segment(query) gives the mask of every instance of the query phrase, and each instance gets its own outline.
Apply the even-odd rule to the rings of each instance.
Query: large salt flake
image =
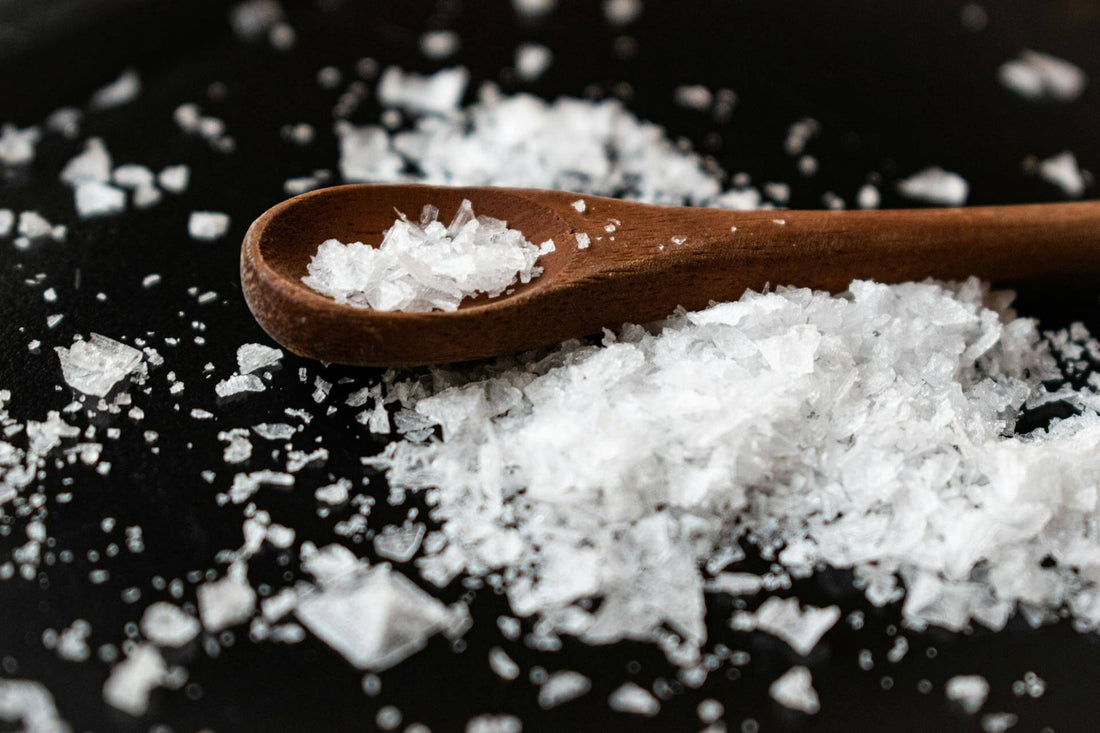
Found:
[[[308,629],[359,669],[379,671],[389,668],[423,648],[431,636],[450,627],[454,618],[445,606],[427,594],[402,575],[383,565],[303,599],[296,608],[296,616]]]
[[[156,648],[146,643],[134,648],[125,660],[114,667],[103,688],[103,698],[108,704],[136,718],[147,713],[151,692],[163,683],[167,674],[167,667],[163,658]]]
[[[64,379],[71,387],[86,394],[102,397],[108,394],[118,382],[141,367],[143,356],[140,350],[93,332],[87,341],[77,341],[70,348],[54,347],[60,361]]]

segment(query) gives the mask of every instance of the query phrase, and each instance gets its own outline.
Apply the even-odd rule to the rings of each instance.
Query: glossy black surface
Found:
[[[883,175],[884,206],[905,204],[892,193],[892,180],[935,163],[967,177],[973,205],[1060,199],[1058,190],[1021,171],[1021,159],[1072,149],[1085,169],[1100,170],[1100,3],[1069,1],[988,3],[989,26],[978,33],[963,28],[958,0],[740,2],[725,0],[649,3],[639,22],[620,30],[605,23],[598,4],[566,1],[538,25],[518,21],[506,1],[413,2],[290,4],[298,45],[288,53],[242,43],[230,33],[222,4],[209,2],[122,4],[90,11],[82,24],[35,19],[42,3],[0,3],[5,23],[19,23],[25,49],[0,61],[0,121],[34,124],[59,105],[77,104],[129,64],[140,70],[146,88],[135,104],[86,116],[80,136],[102,135],[118,163],[192,165],[190,190],[148,210],[81,222],[56,174],[81,143],[51,135],[27,169],[1,171],[0,208],[34,209],[71,227],[66,243],[40,242],[25,252],[0,239],[0,387],[12,390],[11,414],[38,420],[72,401],[51,348],[90,331],[151,341],[167,360],[151,377],[152,395],[134,391],[144,422],[100,414],[93,423],[123,428],[103,454],[114,466],[106,478],[81,465],[47,470],[48,533],[77,557],[71,565],[44,567],[37,580],[0,582],[0,649],[5,675],[40,680],[53,691],[63,714],[77,730],[146,730],[158,722],[180,731],[371,729],[377,707],[388,704],[437,731],[460,730],[475,713],[508,712],[523,717],[525,731],[699,728],[694,707],[707,696],[723,701],[730,731],[752,718],[765,730],[978,730],[978,721],[944,699],[943,682],[958,673],[983,673],[993,687],[984,710],[1016,713],[1019,730],[1077,731],[1095,728],[1100,640],[1060,624],[1033,631],[1016,618],[1002,634],[896,631],[908,639],[911,651],[896,665],[884,659],[900,620],[899,608],[869,608],[845,572],[824,572],[795,586],[801,600],[867,613],[862,631],[840,623],[807,659],[824,710],[812,718],[783,710],[768,699],[767,686],[799,658],[774,638],[729,632],[730,599],[709,598],[711,640],[752,654],[746,667],[722,666],[701,689],[674,693],[653,721],[623,717],[608,710],[606,695],[627,678],[647,685],[675,674],[655,648],[637,643],[595,648],[568,642],[560,652],[539,654],[501,638],[493,622],[507,604],[486,590],[471,598],[475,624],[459,654],[442,638],[382,677],[382,694],[370,699],[361,690],[361,675],[315,638],[293,646],[248,643],[245,628],[213,659],[197,644],[170,657],[190,670],[187,688],[156,691],[148,718],[135,720],[102,704],[108,664],[63,662],[41,645],[42,632],[84,618],[93,624],[92,645],[120,642],[145,605],[168,595],[150,585],[154,574],[170,579],[215,568],[215,553],[241,544],[241,510],[214,503],[236,470],[222,464],[218,430],[281,419],[288,405],[317,413],[305,436],[320,436],[331,454],[327,466],[303,469],[294,492],[264,491],[263,503],[275,520],[298,529],[297,541],[332,542],[331,519],[317,518],[313,488],[362,471],[357,459],[383,447],[364,433],[340,398],[358,384],[334,387],[337,414],[326,418],[310,399],[313,377],[366,379],[368,372],[316,366],[288,356],[267,393],[218,404],[212,385],[232,371],[238,344],[266,340],[239,297],[238,244],[250,220],[283,197],[283,180],[338,163],[330,113],[339,93],[318,87],[316,70],[335,64],[350,81],[362,56],[425,71],[439,65],[420,56],[416,40],[426,28],[455,28],[464,44],[455,60],[470,67],[475,83],[497,79],[508,92],[527,88],[545,96],[612,93],[628,82],[631,109],[709,154],[728,172],[748,171],[756,182],[790,181],[793,207],[818,207],[826,190],[851,201],[871,170]],[[1080,100],[1065,105],[1025,103],[997,84],[996,67],[1024,46],[1064,56],[1084,67],[1094,82]],[[543,713],[528,682],[502,683],[487,669],[486,650],[500,644],[525,668],[578,669],[593,678],[593,692],[580,700]],[[1030,290],[1021,295],[1020,310],[1056,327],[1078,319],[1100,329],[1096,292],[1074,295]],[[171,111],[189,100],[225,121],[238,149],[227,156],[173,127]],[[673,88],[686,82],[733,88],[740,100],[728,124],[671,104]],[[555,51],[555,65],[535,86],[518,85],[504,73],[520,40],[544,42]],[[816,177],[804,178],[781,146],[789,124],[807,115],[820,121],[823,131],[807,148],[821,163]],[[187,237],[187,214],[196,209],[226,210],[234,218],[229,236],[214,244]],[[91,563],[86,552],[124,541],[123,527],[141,525],[146,549]],[[0,564],[22,543],[27,519],[4,511]],[[253,585],[289,573],[270,547],[250,565]],[[303,149],[280,139],[281,125],[300,121],[316,125],[317,141]],[[1010,685],[1031,670],[1048,682],[1039,699],[1014,696]],[[258,440],[248,471],[278,466]],[[615,37],[635,38],[637,55],[625,60],[613,52]],[[370,95],[350,119],[375,121],[380,110]],[[188,385],[182,396],[169,396],[164,376],[171,369]],[[200,306],[187,288],[218,291],[220,301]],[[869,673],[856,664],[860,649],[871,649],[877,664]],[[94,566],[109,569],[111,581],[96,586],[87,575]],[[216,423],[187,417],[194,406],[215,412]],[[226,84],[224,101],[207,98],[211,82]],[[193,344],[195,319],[205,323],[205,345]],[[121,592],[139,587],[142,600],[128,605]],[[140,280],[154,271],[164,279],[146,290]],[[99,526],[110,515],[119,525],[108,537]],[[158,431],[155,456],[141,434]],[[44,303],[42,289],[53,286],[60,300]],[[208,467],[218,473],[213,486],[198,477]],[[51,313],[65,313],[56,329],[45,327]],[[63,505],[51,497],[69,489],[74,499]],[[23,283],[42,271],[48,275],[39,287]],[[374,476],[371,490],[384,497],[384,480]],[[451,601],[464,593],[457,584],[443,595]],[[26,350],[31,339],[43,341],[38,354]],[[310,384],[296,377],[308,365]]]

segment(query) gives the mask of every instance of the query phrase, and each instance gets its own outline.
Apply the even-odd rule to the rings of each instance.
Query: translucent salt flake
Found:
[[[756,629],[773,635],[788,643],[795,652],[802,656],[809,654],[828,630],[832,628],[840,618],[841,612],[838,606],[819,608],[808,606],[802,609],[797,598],[781,599],[773,596],[767,599],[754,614],[745,614],[753,618],[753,625]]]
[[[448,628],[453,620],[448,609],[404,577],[385,566],[380,566],[304,598],[295,609],[296,616],[310,631],[360,669],[379,671],[389,668],[423,648],[431,636]]]
[[[53,235],[53,228],[49,221],[35,211],[22,211],[18,217],[17,231],[20,235],[29,239],[36,239]]]
[[[1086,185],[1084,176],[1073,153],[1069,151],[1064,152],[1040,161],[1037,170],[1040,177],[1059,188],[1068,196],[1072,198],[1080,198],[1084,193]]]
[[[252,431],[262,438],[269,440],[288,440],[294,436],[296,429],[291,425],[284,423],[262,423],[252,426]]]
[[[588,248],[592,242],[589,234],[583,232],[579,232],[574,235],[575,237],[577,249],[583,250]]]
[[[243,374],[249,374],[258,370],[270,367],[278,363],[284,355],[281,349],[255,343],[248,343],[239,347],[237,351],[238,373]]]
[[[497,676],[504,680],[509,681],[514,680],[519,677],[520,670],[519,666],[504,650],[499,647],[494,647],[489,650],[488,659],[490,668]]]
[[[527,82],[535,81],[543,75],[553,63],[553,53],[548,47],[537,43],[522,43],[516,48],[514,65],[516,73],[520,80]]]
[[[610,694],[608,701],[611,709],[615,711],[649,717],[655,716],[660,710],[660,703],[655,696],[635,683],[629,682],[622,685]]]
[[[798,666],[789,670],[771,684],[769,688],[769,693],[773,700],[786,708],[812,715],[820,711],[820,702],[816,691],[812,685],[812,676],[809,670],[803,666]]]
[[[544,709],[552,708],[587,694],[591,688],[591,682],[589,678],[577,672],[567,670],[552,673],[541,686],[538,695],[538,704]]]
[[[221,381],[215,386],[215,391],[218,397],[225,397],[247,392],[262,392],[267,388],[259,376],[252,374],[235,374]]]
[[[459,106],[469,78],[469,72],[462,66],[441,70],[429,76],[423,76],[391,66],[384,71],[379,81],[377,92],[378,99],[385,106],[404,108],[416,112],[436,113],[441,114],[454,110]]]
[[[196,590],[199,614],[203,625],[208,631],[215,632],[246,621],[253,613],[256,603],[256,593],[248,583],[242,566],[232,565],[227,575],[220,580],[205,583],[199,586]]]
[[[201,630],[200,621],[173,604],[165,602],[157,602],[148,607],[143,614],[140,624],[140,628],[145,638],[158,646],[179,647],[191,641]]]
[[[83,218],[89,218],[117,213],[125,210],[126,204],[126,195],[123,190],[109,184],[92,181],[77,185],[74,192],[75,205],[78,215]]]
[[[68,385],[81,392],[101,397],[106,396],[118,382],[141,367],[143,358],[142,352],[132,347],[96,333],[91,333],[88,341],[76,341],[70,348],[54,347],[61,364],[63,377]]]
[[[897,187],[899,193],[909,198],[943,206],[961,206],[967,201],[969,186],[966,180],[956,173],[950,172],[938,167],[930,167],[898,182]]]
[[[988,696],[990,688],[988,681],[981,675],[959,675],[951,678],[945,684],[945,694],[948,699],[960,704],[965,712],[972,715],[978,712],[984,704]]]
[[[719,573],[705,585],[707,591],[725,593],[733,596],[750,595],[757,593],[763,588],[764,579],[759,576],[748,573],[735,572]]]
[[[206,241],[214,241],[224,236],[228,229],[230,222],[229,214],[207,211],[196,211],[191,213],[188,223],[188,233],[194,239]]]
[[[401,526],[387,525],[375,537],[373,541],[375,552],[383,558],[397,562],[408,562],[415,554],[419,548],[426,531],[425,525],[421,523],[408,523]]]
[[[1052,55],[1030,50],[1023,50],[1017,58],[1004,63],[998,70],[998,77],[1002,85],[1029,101],[1048,100],[1060,102],[1067,102],[1075,100],[1082,94],[1088,83],[1087,75],[1081,68],[1070,62]]]
[[[346,244],[331,239],[322,243],[307,268],[309,274],[302,280],[308,286],[341,302],[358,307],[416,312],[435,310],[455,310],[463,299],[483,293],[495,298],[517,282],[527,282],[543,273],[536,261],[548,248],[529,243],[518,230],[509,229],[504,221],[483,216],[476,218],[469,200],[463,202],[449,226],[443,225],[434,206],[426,207],[418,224],[401,217],[387,230],[379,247],[371,247],[358,242]]]
[[[114,667],[103,688],[104,701],[113,707],[135,717],[143,716],[148,709],[149,701],[152,691],[163,684],[168,673],[167,666],[159,651],[153,645],[141,644],[134,648],[124,661]]]
[[[141,90],[141,83],[139,75],[132,69],[127,69],[115,80],[94,92],[89,102],[89,106],[95,110],[100,110],[120,106],[129,102],[136,98]]]

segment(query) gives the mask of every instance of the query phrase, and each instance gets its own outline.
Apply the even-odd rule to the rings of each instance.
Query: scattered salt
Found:
[[[256,601],[256,593],[249,584],[243,566],[233,565],[226,576],[217,581],[205,583],[197,588],[197,598],[199,614],[203,625],[208,631],[215,632],[246,621],[254,612]]]
[[[90,99],[89,106],[96,111],[120,106],[129,102],[138,96],[141,90],[141,79],[133,69],[127,69],[117,79],[96,91]]]
[[[577,672],[568,670],[555,672],[549,676],[539,689],[538,698],[538,703],[541,708],[546,709],[552,708],[587,694],[591,688],[591,682],[589,678]]]
[[[156,648],[147,644],[142,644],[135,647],[125,660],[114,667],[103,688],[103,698],[110,705],[134,717],[139,717],[147,712],[152,691],[163,684],[168,671],[163,658]]]
[[[384,71],[378,83],[377,94],[379,101],[385,106],[402,108],[416,112],[442,114],[455,110],[461,102],[469,77],[469,72],[462,66],[447,69],[443,69],[429,76],[423,76],[391,66]]]
[[[1084,176],[1078,165],[1076,158],[1071,151],[1064,152],[1038,162],[1037,170],[1040,177],[1061,189],[1069,198],[1080,198],[1084,193],[1086,184]]]
[[[1003,63],[998,71],[999,80],[1004,86],[1028,101],[1047,100],[1067,102],[1077,99],[1082,94],[1088,83],[1087,75],[1081,68],[1065,60],[1049,54],[1030,50],[1022,50],[1016,59]]]
[[[936,167],[930,167],[898,182],[897,189],[903,196],[941,206],[963,206],[967,200],[969,189],[967,181],[958,174]]]
[[[165,602],[157,602],[146,608],[140,623],[141,632],[147,640],[159,646],[180,647],[191,641],[202,630],[198,620],[175,605]]]
[[[617,712],[621,712],[649,717],[655,716],[660,710],[660,703],[651,693],[634,683],[628,682],[622,685],[611,693],[608,700],[610,708]]]
[[[984,704],[988,696],[990,687],[987,680],[979,675],[959,675],[949,679],[945,686],[945,694],[948,699],[960,704],[967,714],[975,714]]]
[[[220,212],[196,211],[191,213],[188,223],[188,232],[193,239],[208,241],[213,241],[222,237],[228,229],[230,222],[230,215]]]
[[[283,350],[257,343],[246,343],[238,348],[237,352],[238,372],[243,375],[274,366],[283,358]]]
[[[78,340],[69,348],[55,347],[66,383],[83,393],[102,397],[107,395],[118,382],[141,367],[143,358],[142,352],[132,347],[96,333],[91,333],[88,341]]]
[[[542,76],[553,63],[553,53],[549,48],[541,44],[528,42],[520,44],[516,49],[514,63],[517,76],[524,82],[533,82]]]

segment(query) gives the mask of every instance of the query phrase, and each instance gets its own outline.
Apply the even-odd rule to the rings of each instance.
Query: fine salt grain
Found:
[[[789,670],[771,684],[769,691],[770,696],[781,705],[789,709],[799,711],[811,715],[820,711],[820,703],[818,695],[812,685],[812,675],[806,667],[798,666]]]
[[[548,709],[555,707],[587,694],[591,688],[591,681],[585,676],[577,672],[568,670],[555,672],[548,677],[539,690],[538,703],[541,708]]]
[[[551,50],[545,46],[535,43],[523,43],[516,48],[514,65],[516,73],[520,80],[527,82],[535,81],[543,75],[553,63],[553,55]]]
[[[248,343],[239,347],[237,351],[238,372],[243,375],[274,366],[283,358],[283,350],[257,343]]]
[[[434,310],[455,310],[463,299],[482,293],[495,298],[518,281],[525,283],[542,274],[542,268],[535,264],[539,257],[554,250],[551,239],[538,246],[527,241],[521,232],[508,228],[505,221],[483,216],[477,218],[469,201],[465,199],[448,227],[439,222],[437,207],[426,206],[418,224],[401,216],[387,232],[378,248],[358,242],[346,244],[330,239],[321,244],[307,269],[310,274],[302,279],[306,285],[343,303],[358,307],[392,311],[424,312]]]

